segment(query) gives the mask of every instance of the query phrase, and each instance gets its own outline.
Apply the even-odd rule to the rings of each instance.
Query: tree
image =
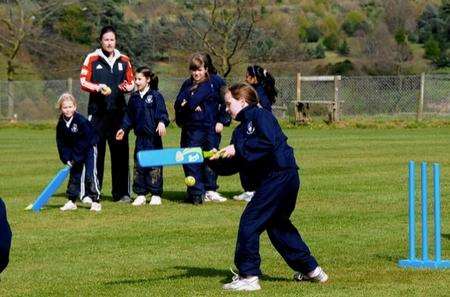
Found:
[[[247,1],[235,0],[231,1],[219,0],[214,1],[199,1],[195,4],[191,2],[192,8],[195,12],[190,15],[186,14],[179,17],[180,24],[184,26],[188,29],[186,34],[192,34],[190,46],[191,52],[193,45],[208,52],[218,59],[219,71],[225,78],[229,74],[233,66],[240,62],[239,56],[247,44],[251,36],[254,31],[254,27],[257,20],[257,9],[254,1]]]
[[[6,14],[0,18],[0,52],[6,59],[6,75],[8,83],[7,87],[7,91],[9,110],[8,115],[11,119],[12,115],[13,105],[10,82],[13,80],[18,66],[15,62],[21,49],[28,44],[35,42],[40,34],[43,22],[61,8],[68,1],[57,0],[40,2],[25,0],[14,0],[7,1]]]

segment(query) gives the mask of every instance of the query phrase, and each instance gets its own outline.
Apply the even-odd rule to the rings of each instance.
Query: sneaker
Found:
[[[131,200],[129,196],[126,195],[120,198],[120,199],[115,202],[119,203],[131,203]]]
[[[89,196],[86,196],[81,200],[83,204],[87,204],[91,205],[93,201],[92,200]]]
[[[90,211],[100,212],[102,208],[100,203],[97,202],[93,202],[91,205]]]
[[[153,195],[151,198],[151,200],[149,204],[152,205],[160,205],[162,204],[161,199],[161,197],[156,195]]]
[[[64,206],[60,207],[60,210],[63,211],[68,211],[75,210],[77,209],[77,205],[73,202],[70,199]]]
[[[306,275],[299,272],[294,273],[294,280],[299,281],[303,281],[316,282],[323,283],[327,282],[328,278],[329,278],[322,268],[318,266],[311,272]]]
[[[248,192],[244,192],[238,195],[233,196],[233,199],[239,201],[243,201],[250,202],[253,197],[255,192],[253,191],[246,191]]]
[[[206,191],[205,196],[205,202],[211,201],[218,202],[224,202],[228,200],[217,192],[213,191]]]
[[[234,275],[231,282],[223,285],[223,289],[225,290],[240,291],[253,291],[260,290],[261,288],[258,276],[252,276],[244,278],[239,276],[239,275],[232,271]]]
[[[132,205],[134,206],[138,206],[145,205],[146,201],[146,197],[143,195],[138,195],[134,201],[133,201]]]

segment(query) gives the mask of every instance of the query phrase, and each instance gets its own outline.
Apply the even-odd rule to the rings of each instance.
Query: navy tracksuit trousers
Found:
[[[262,232],[267,231],[269,238],[273,245],[290,267],[294,270],[305,274],[315,269],[318,265],[316,259],[312,256],[308,247],[302,239],[299,233],[290,220],[290,217],[295,207],[298,191],[300,184],[298,173],[296,169],[290,169],[281,171],[273,172],[269,176],[262,180],[260,185],[256,190],[254,197],[247,205],[241,217],[239,227],[235,255],[235,264],[239,271],[239,275],[244,277],[249,276],[257,276],[261,275],[260,264],[261,261],[259,253],[259,240]]]
[[[86,154],[84,162],[77,162],[71,167],[69,180],[66,192],[68,199],[74,202],[80,195],[80,190],[83,197],[88,196],[95,202],[99,201],[100,192],[100,188],[97,176],[96,164],[97,150],[95,146],[90,147]],[[81,182],[84,180],[84,183]]]
[[[205,191],[214,191],[218,189],[217,180],[217,174],[213,171],[204,163],[199,163],[197,164],[187,164],[183,165],[185,176],[193,176],[196,181],[195,185],[187,188],[188,196],[197,195],[204,195]],[[220,144],[221,135],[216,133],[209,128],[186,128],[188,127],[182,129],[180,145],[182,148],[189,147],[201,147],[205,152],[214,148],[218,148],[219,142]]]
[[[137,152],[143,150],[147,150],[162,149],[162,142],[161,137],[145,136],[137,136],[136,141],[134,156],[134,171],[133,192],[139,195],[147,195],[149,192],[153,195],[161,196],[163,192],[163,170],[162,166],[154,167],[139,167],[137,159]]]

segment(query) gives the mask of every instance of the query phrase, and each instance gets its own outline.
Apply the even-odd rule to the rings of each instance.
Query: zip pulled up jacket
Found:
[[[113,111],[124,111],[126,104],[124,93],[117,87],[125,81],[129,84],[133,84],[133,73],[130,59],[125,55],[121,54],[118,50],[114,50],[114,54],[113,59],[109,60],[101,49],[97,50],[87,55],[81,70],[80,79],[81,89],[90,93],[89,97],[88,110],[88,115],[101,115]],[[102,95],[98,90],[100,84],[106,84],[111,90],[111,94],[107,96]]]
[[[220,97],[220,88],[226,84],[217,75],[213,75],[211,78],[198,84],[195,83],[192,78],[187,79],[183,84],[180,90],[174,105],[175,113],[175,119],[178,126],[182,127],[213,128],[215,124],[219,122],[225,125],[229,125],[230,123],[229,119],[225,113],[225,106],[223,101]],[[201,111],[195,111],[196,107],[201,107]]]
[[[75,112],[68,128],[62,114],[60,117],[57,124],[56,139],[60,160],[66,165],[68,161],[83,162],[89,149],[97,144],[98,138],[90,122],[80,114]]]
[[[164,99],[161,93],[155,90],[148,90],[141,99],[139,91],[133,92],[128,102],[127,111],[123,120],[122,128],[127,131],[134,129],[134,133],[138,136],[157,136],[156,129],[159,122],[162,122],[167,127],[170,123]]]

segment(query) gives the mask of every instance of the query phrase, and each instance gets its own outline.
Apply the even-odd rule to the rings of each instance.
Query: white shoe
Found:
[[[64,206],[60,207],[60,210],[63,211],[68,211],[75,210],[77,209],[77,205],[73,202],[70,199]]]
[[[91,205],[90,211],[100,212],[102,208],[100,203],[97,202],[93,202]]]
[[[306,275],[299,272],[294,273],[294,280],[299,281],[303,281],[316,282],[323,283],[327,282],[328,278],[329,278],[322,268],[318,266],[314,270],[310,272]]]
[[[205,197],[204,201],[206,202],[210,201],[219,202],[224,202],[228,200],[217,192],[213,191],[206,191],[205,196]]]
[[[248,192],[244,192],[238,195],[233,196],[233,199],[239,201],[243,201],[250,202],[253,197],[255,192],[253,191],[246,191]]]
[[[143,195],[139,195],[139,197],[138,195],[134,201],[133,201],[132,205],[134,206],[138,206],[145,205],[146,201],[146,197]]]
[[[89,196],[85,196],[82,200],[82,203],[91,205],[93,201],[92,200]]]
[[[232,271],[234,275],[231,282],[223,285],[223,289],[225,290],[240,291],[254,291],[259,290],[262,288],[259,284],[259,279],[257,276],[253,276],[245,278],[241,277],[237,274]]]
[[[156,195],[153,195],[151,198],[151,200],[149,204],[150,205],[160,205],[162,204],[161,197]]]

